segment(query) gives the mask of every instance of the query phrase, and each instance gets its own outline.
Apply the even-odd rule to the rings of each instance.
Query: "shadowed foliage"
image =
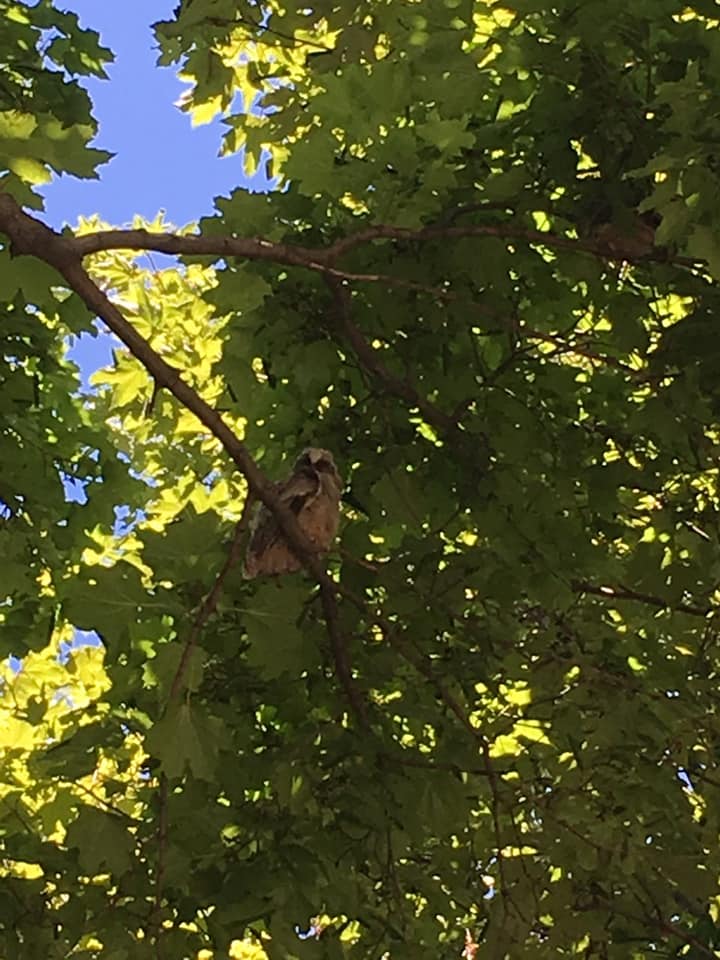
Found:
[[[321,0],[313,6],[185,0],[155,29],[162,63],[176,65],[189,84],[182,106],[196,123],[225,118],[224,151],[239,153],[248,172],[267,162],[279,188],[264,197],[238,189],[180,229],[159,219],[118,231],[96,217],[59,236],[45,227],[37,187],[60,173],[100,177],[109,155],[90,146],[97,129],[81,79],[101,75],[112,54],[49,0],[0,3],[0,551],[0,653],[0,690],[0,953],[4,959],[99,958],[269,957],[512,960],[713,957],[720,946],[718,825],[719,663],[720,242],[720,8],[709,0],[490,3],[479,0]],[[346,484],[339,534],[327,558],[319,559],[276,487],[306,446],[330,451]],[[241,561],[256,500],[270,515],[305,569],[276,579],[244,580]],[[99,319],[119,337],[114,359],[84,395],[66,348]],[[175,266],[148,270],[146,250],[178,254]],[[95,631],[102,644],[79,646],[77,631]]]

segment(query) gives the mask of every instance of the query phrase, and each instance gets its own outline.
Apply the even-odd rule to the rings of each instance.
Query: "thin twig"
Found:
[[[697,260],[681,257],[669,258],[667,251],[661,248],[653,248],[641,254],[628,256],[626,251],[620,253],[597,241],[581,240],[548,232],[529,229],[521,224],[499,224],[452,226],[432,226],[416,229],[381,224],[366,228],[334,242],[326,250],[326,261],[333,262],[349,251],[378,239],[388,240],[423,241],[442,239],[460,239],[476,237],[488,237],[523,242],[533,245],[586,253],[605,260],[616,261],[621,257],[624,262],[645,262],[652,261],[687,266],[697,266]]]
[[[377,350],[367,341],[351,317],[351,293],[337,278],[326,275],[326,281],[332,293],[336,319],[341,330],[349,342],[360,362],[367,371],[381,382],[388,391],[395,396],[406,401],[410,406],[418,409],[428,423],[445,433],[457,430],[457,421],[451,416],[438,408],[421,395],[411,383],[406,380],[401,380],[392,374],[383,363]]]
[[[160,913],[162,904],[166,866],[167,840],[168,834],[168,782],[165,774],[161,773],[160,777],[159,798],[158,827],[156,835],[157,857],[153,903],[150,923],[155,926],[156,954],[160,960],[162,948]]]
[[[338,547],[338,551],[341,557],[349,562],[362,567],[374,573],[378,573],[380,566],[372,563],[364,559],[355,556],[342,547]]]
[[[616,914],[647,928],[653,928],[658,930],[666,936],[676,937],[685,944],[693,947],[704,956],[717,960],[717,953],[710,947],[691,933],[684,930],[676,924],[659,916],[638,916],[619,907],[614,898],[612,901],[602,896],[601,901]]]
[[[643,603],[661,609],[665,609],[705,618],[714,612],[715,608],[709,605],[703,607],[688,603],[680,602],[675,603],[658,596],[637,591],[620,586],[601,586],[582,581],[572,581],[571,588],[578,593],[583,593],[603,598],[607,600],[628,600]]]
[[[366,706],[366,701],[358,688],[352,673],[347,650],[347,641],[341,630],[335,588],[332,582],[320,586],[322,606],[337,678],[343,689],[348,702],[362,729],[368,730],[370,726]]]
[[[486,777],[490,776],[486,767],[473,768],[463,765],[434,761],[425,761],[416,757],[408,756],[408,750],[404,749],[386,755],[388,760],[391,764],[428,771],[433,771],[456,774],[465,773],[475,776]]]
[[[226,559],[211,588],[200,607],[194,620],[186,641],[171,685],[167,706],[178,700],[182,692],[186,673],[194,650],[203,628],[217,607],[226,578],[239,561],[243,535],[248,525],[254,503],[254,497],[248,493],[229,548]],[[161,772],[159,792],[159,808],[157,838],[157,861],[153,909],[152,914],[157,927],[158,957],[160,954],[160,925],[157,918],[162,904],[168,836],[168,800],[169,790],[167,776]]]
[[[312,47],[321,52],[332,53],[335,48],[320,44],[310,39],[299,38],[273,28],[267,24],[264,25],[239,11],[236,19],[231,19],[219,17],[206,17],[203,21],[214,25],[235,27],[240,26],[247,26],[258,31],[263,35],[268,33],[282,40],[288,41],[297,47]],[[249,30],[248,34],[252,35]]]
[[[249,523],[255,499],[249,492],[246,497],[241,516],[236,525],[224,564],[199,609],[187,638],[177,669],[172,682],[169,697],[169,703],[177,700],[182,692],[185,675],[194,649],[205,624],[215,611],[221,595],[226,578],[239,561],[243,536]]]
[[[504,866],[503,844],[501,837],[501,827],[499,819],[500,799],[499,782],[490,753],[490,744],[487,738],[471,721],[460,703],[436,675],[429,661],[409,644],[402,639],[392,625],[386,622],[384,626],[387,639],[412,666],[434,686],[443,701],[474,739],[479,742],[491,794],[490,808],[496,842],[497,859],[505,905],[509,902],[509,887]]]
[[[140,819],[133,817],[106,799],[98,795],[79,781],[74,781],[72,786],[80,790],[93,799],[97,803],[101,805],[114,815],[135,824],[143,822]]]

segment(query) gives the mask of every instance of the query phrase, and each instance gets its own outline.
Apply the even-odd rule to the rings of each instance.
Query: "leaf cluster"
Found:
[[[198,223],[202,238],[259,237],[301,257],[190,256],[160,271],[111,246],[85,263],[154,353],[167,359],[245,444],[267,475],[279,481],[306,444],[331,449],[348,486],[340,534],[328,561],[335,607],[309,575],[251,584],[224,564],[248,491],[214,434],[154,383],[137,355],[121,349],[84,396],[66,356],[67,338],[93,328],[78,292],[41,261],[0,250],[3,557],[2,650],[24,660],[1,676],[0,939],[5,956],[183,957],[205,950],[286,956],[464,956],[622,958],[712,956],[718,942],[717,743],[720,354],[716,339],[718,36],[714,4],[665,0],[554,5],[437,0],[286,8],[270,0],[262,25],[252,4],[186,0],[156,30],[164,62],[178,62],[193,85],[184,104],[199,122],[221,111],[229,128],[224,147],[256,165],[268,150],[286,188],[263,197],[236,191]],[[32,161],[87,176],[73,154],[95,132],[88,115],[15,60],[0,69],[0,94],[20,74],[32,131],[12,104],[0,117]],[[44,29],[65,31],[50,53],[68,73],[96,72],[106,55],[74,19],[43,5],[13,5],[7,44],[34,50]],[[71,132],[56,167],[33,136],[50,113]],[[35,174],[8,161],[8,188],[27,203]],[[60,656],[76,630],[95,630],[103,645]],[[100,221],[82,224],[77,234],[106,232]],[[70,479],[82,489],[81,504],[68,497]]]

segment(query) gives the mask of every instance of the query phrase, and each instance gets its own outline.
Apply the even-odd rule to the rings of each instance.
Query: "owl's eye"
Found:
[[[333,463],[327,459],[322,459],[313,464],[314,469],[319,472],[330,473],[335,473],[335,467]]]

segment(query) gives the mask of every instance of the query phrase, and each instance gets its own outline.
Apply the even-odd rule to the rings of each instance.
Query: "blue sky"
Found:
[[[193,129],[189,116],[173,105],[186,86],[176,78],[176,69],[156,67],[157,52],[151,23],[171,17],[177,0],[68,0],[60,5],[78,14],[81,24],[100,33],[103,45],[113,50],[116,60],[108,67],[109,81],[91,79],[84,83],[92,99],[100,131],[92,145],[117,154],[110,162],[100,168],[100,180],[82,180],[67,176],[57,178],[42,190],[46,206],[44,219],[51,227],[74,226],[79,216],[96,214],[116,227],[128,224],[137,213],[151,220],[163,209],[167,220],[179,226],[211,212],[215,196],[228,194],[241,184],[260,191],[269,189],[262,168],[251,183],[244,177],[242,156],[218,157],[223,127],[219,121]],[[74,343],[69,355],[80,365],[84,387],[92,371],[109,362],[113,340],[108,334],[94,338],[87,335]],[[159,265],[167,261],[160,255],[153,255],[153,262]]]
[[[103,44],[114,52],[116,60],[108,67],[109,81],[90,80],[85,83],[94,105],[93,113],[99,123],[99,133],[92,145],[116,153],[114,159],[99,169],[100,180],[84,180],[63,176],[42,188],[46,208],[42,218],[53,228],[76,224],[78,217],[96,214],[116,227],[128,224],[137,213],[151,220],[163,209],[167,220],[179,226],[212,212],[214,198],[243,185],[266,191],[269,186],[262,172],[250,184],[244,176],[242,156],[218,157],[223,126],[218,122],[193,129],[189,117],[173,105],[184,88],[174,69],[156,67],[157,54],[151,23],[171,16],[177,0],[66,0],[57,4],[78,14],[82,25],[100,32]],[[69,354],[79,364],[84,385],[92,371],[110,361],[113,338],[103,333],[98,337],[84,336],[73,344]],[[99,642],[95,633],[78,633],[73,644]],[[166,259],[154,254],[153,261],[159,264]],[[21,664],[12,657],[15,668]]]
[[[218,158],[222,127],[219,122],[192,129],[189,117],[173,105],[185,87],[176,77],[174,68],[159,68],[151,24],[157,20],[170,18],[177,0],[67,0],[61,5],[78,14],[82,25],[99,31],[104,45],[114,51],[116,59],[108,68],[109,81],[90,80],[85,84],[94,103],[100,132],[92,145],[116,153],[114,160],[100,168],[100,180],[92,181],[63,176],[45,187],[47,223],[57,228],[66,222],[73,226],[79,215],[99,214],[104,219],[120,227],[137,213],[151,220],[162,208],[171,222],[181,225],[211,211],[213,197],[230,192],[236,186],[246,184],[240,155]],[[262,175],[251,184],[256,189],[268,189]]]

